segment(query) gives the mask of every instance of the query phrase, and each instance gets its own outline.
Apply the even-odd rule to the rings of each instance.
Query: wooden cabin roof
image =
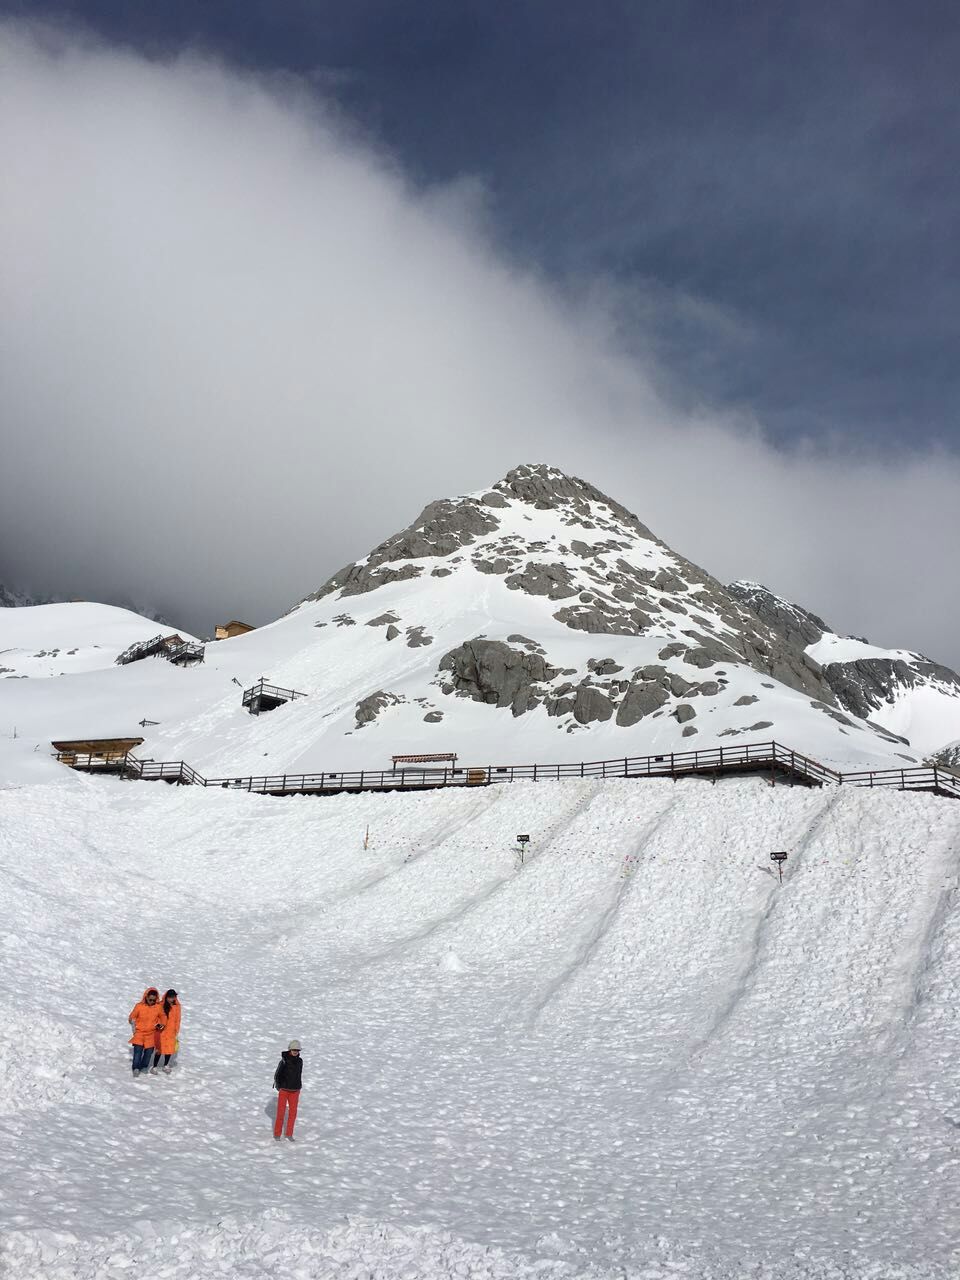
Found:
[[[51,745],[59,752],[75,752],[79,754],[85,754],[93,752],[109,751],[114,752],[128,750],[143,743],[144,739],[140,737],[91,739],[52,741]]]

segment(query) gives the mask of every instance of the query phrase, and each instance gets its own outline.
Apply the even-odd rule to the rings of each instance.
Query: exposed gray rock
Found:
[[[344,613],[336,616],[333,620],[336,624],[339,627],[356,625],[356,620],[348,614]]]
[[[621,727],[630,727],[646,715],[651,714],[669,700],[669,695],[658,682],[640,680],[631,683],[617,711],[616,724]]]
[[[700,669],[705,669],[715,665],[717,661],[705,648],[701,647],[688,649],[683,656],[683,661],[691,665]]]
[[[592,514],[588,502],[603,503],[613,516],[642,536],[649,538],[654,537],[633,514],[582,479],[570,476],[544,464],[524,464],[510,471],[494,488],[509,496],[519,498],[542,510],[564,510],[572,516],[581,515],[586,518]]]
[[[609,657],[600,659],[588,659],[587,666],[589,670],[600,676],[609,675],[614,674],[623,670],[622,666],[616,663],[614,659]]]
[[[392,640],[400,635],[400,631],[396,626],[391,624],[387,629],[385,634],[388,641]]]
[[[715,681],[705,681],[698,684],[698,692],[705,697],[712,697],[718,695],[720,691],[720,685]]]
[[[687,737],[692,736],[698,733],[698,729],[692,725],[688,725],[682,729],[682,736]]]
[[[868,718],[872,712],[886,704],[895,703],[898,690],[913,688],[932,680],[960,695],[960,676],[950,669],[919,657],[910,663],[900,659],[864,658],[850,662],[827,664],[823,669],[824,677],[836,695],[840,705],[862,719]]]
[[[547,693],[541,686],[557,677],[558,671],[549,665],[540,654],[524,652],[501,642],[477,638],[448,653],[440,661],[439,670],[451,672],[450,686],[459,695],[502,708],[510,707],[515,717],[541,702]]]
[[[391,610],[367,621],[366,625],[374,627],[397,623],[399,620],[399,616]]]
[[[500,493],[496,491],[490,491],[482,495],[480,501],[486,506],[496,508],[504,508],[508,506],[508,500]]]
[[[694,683],[686,681],[683,677],[675,673],[668,673],[668,677],[671,693],[675,696],[679,697],[684,695],[691,691],[695,690],[696,686]]]
[[[445,567],[438,567],[431,570],[431,576],[442,578],[440,577],[450,576],[452,570]]]
[[[728,585],[726,589],[733,597],[750,610],[763,622],[786,641],[788,645],[801,649],[820,640],[825,632],[830,630],[827,624],[817,616],[777,596],[761,584],[745,581],[737,581]]]
[[[356,705],[356,728],[361,728],[365,725],[374,721],[382,710],[388,706],[397,705],[405,700],[402,696],[384,691],[376,691],[361,699]]]
[[[672,571],[663,567],[652,579],[652,585],[661,591],[678,592],[688,592],[688,584]]]
[[[612,609],[605,601],[598,599],[593,605],[580,604],[563,607],[552,616],[572,629],[594,634],[639,635],[652,624],[652,619],[640,610],[633,610],[628,613]]]
[[[658,652],[658,657],[662,660],[666,660],[684,654],[688,646],[681,642],[672,642]]]
[[[407,646],[412,648],[426,646],[433,642],[433,637],[426,634],[423,626],[419,625],[406,628],[406,638]]]
[[[537,642],[519,633],[514,633],[507,636],[507,644],[519,644],[531,651],[542,653],[544,652],[543,647]]]
[[[443,712],[436,710],[433,710],[422,717],[425,723],[439,723],[443,718]]]
[[[638,670],[635,674],[639,676],[642,680],[656,682],[662,685],[668,685],[670,680],[669,674],[664,667],[654,664],[648,664]]]
[[[749,705],[755,703],[760,699],[755,695],[743,695],[735,701],[733,705],[737,707]]]
[[[696,716],[696,710],[688,703],[681,703],[675,709],[673,713],[679,723],[684,723]]]
[[[388,566],[373,570],[367,565],[350,567],[346,577],[339,584],[342,598],[363,594],[393,582],[412,579],[420,576],[424,570],[421,565],[407,564],[398,569],[394,569]],[[333,587],[320,593],[326,595],[337,587]],[[320,594],[307,599],[320,598]]]
[[[524,570],[506,576],[505,583],[510,590],[520,590],[527,594],[537,596],[545,596],[552,600],[564,599],[579,593],[569,570],[562,564],[539,563],[528,560]]]
[[[499,526],[499,520],[475,498],[466,497],[454,500],[442,500],[429,504],[411,526],[390,538],[373,550],[366,560],[346,566],[325,583],[318,591],[305,599],[319,599],[339,589],[344,596],[362,594],[388,582],[416,576],[422,571],[422,566],[405,565],[403,570],[386,570],[379,567],[396,562],[448,556],[482,536],[494,532]]]
[[[936,767],[947,771],[956,776],[960,776],[960,741],[946,745],[927,758],[924,763],[930,767]]]
[[[490,575],[504,576],[512,569],[512,562],[500,556],[493,559],[485,559],[477,554],[472,558],[471,562],[478,572]]]
[[[598,721],[607,721],[614,715],[614,704],[596,687],[580,684],[574,701],[573,714],[577,722],[584,725]]]
[[[749,726],[749,731],[757,731],[773,727],[773,722],[769,721],[761,721]]]

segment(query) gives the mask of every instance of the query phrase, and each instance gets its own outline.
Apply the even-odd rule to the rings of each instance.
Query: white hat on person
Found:
[[[288,1051],[292,1051],[295,1050],[299,1051],[301,1047],[299,1040],[294,1039],[289,1043],[288,1047]]]

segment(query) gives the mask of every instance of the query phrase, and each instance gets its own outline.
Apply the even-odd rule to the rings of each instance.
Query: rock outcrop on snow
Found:
[[[893,708],[913,691],[927,689],[960,699],[960,675],[945,666],[910,651],[883,651],[861,638],[840,636],[822,619],[803,608],[781,598],[761,584],[738,580],[726,589],[788,644],[820,660],[822,677],[843,709],[866,721],[877,712]],[[832,650],[845,656],[841,660],[827,661]]]

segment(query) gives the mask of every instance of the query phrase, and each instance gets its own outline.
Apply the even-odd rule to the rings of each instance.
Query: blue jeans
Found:
[[[142,1046],[134,1044],[133,1051],[132,1068],[135,1072],[139,1070],[147,1070],[151,1065],[154,1049],[153,1045]]]

